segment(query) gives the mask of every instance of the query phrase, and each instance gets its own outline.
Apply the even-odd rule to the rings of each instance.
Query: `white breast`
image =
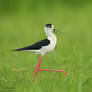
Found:
[[[50,51],[54,49],[56,45],[56,40],[57,42],[56,36],[52,36],[54,37],[48,37],[48,38],[50,41],[49,49]]]
[[[50,39],[50,44],[47,46],[42,47],[42,49],[40,51],[43,56],[44,54],[51,51],[55,48],[57,40],[56,36],[52,36],[54,37],[48,37],[49,41]]]

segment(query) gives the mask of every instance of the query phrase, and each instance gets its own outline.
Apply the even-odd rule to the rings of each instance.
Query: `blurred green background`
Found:
[[[91,92],[92,90],[92,1],[90,0],[0,0],[0,92]],[[33,81],[35,80],[34,75],[34,71],[40,57],[40,55],[35,55],[29,52],[11,52],[7,51],[9,50],[22,47],[33,44],[35,42],[40,40],[44,38],[46,38],[44,31],[44,27],[46,23],[50,23],[54,24],[56,29],[61,30],[64,34],[63,36],[59,37],[56,35],[58,39],[57,45],[55,50],[44,56],[43,59],[41,68],[59,69],[63,69],[68,73],[68,77],[66,79],[63,73],[57,72],[39,72],[37,73],[38,79],[38,81]]]

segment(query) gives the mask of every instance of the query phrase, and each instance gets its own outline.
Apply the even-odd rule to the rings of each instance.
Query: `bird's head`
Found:
[[[45,31],[52,32],[54,28],[55,27],[51,24],[46,24],[45,27]]]
[[[56,29],[54,29],[54,25],[52,24],[46,24],[45,27],[45,31],[46,33],[50,33],[54,32],[58,34],[59,35],[63,34],[62,33],[62,32]]]

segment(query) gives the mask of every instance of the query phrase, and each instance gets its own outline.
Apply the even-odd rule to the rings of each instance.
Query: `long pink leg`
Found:
[[[38,69],[38,71],[55,71],[62,72],[66,75],[64,76],[67,76],[67,74],[64,70],[60,70],[50,69],[40,69],[40,65],[42,60],[42,56],[41,55],[40,61],[39,61],[35,70],[35,77],[37,80],[36,74]]]
[[[62,72],[66,75],[64,76],[68,76],[68,75],[64,70],[60,70],[50,69],[38,69],[38,71],[55,71]]]
[[[36,75],[37,71],[40,67],[40,66],[42,59],[42,55],[36,67],[35,72],[35,78],[37,79]]]

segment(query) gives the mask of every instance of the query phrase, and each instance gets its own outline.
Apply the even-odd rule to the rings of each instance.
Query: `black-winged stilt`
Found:
[[[63,70],[48,69],[40,69],[40,65],[42,60],[42,58],[46,53],[51,51],[54,50],[54,49],[56,45],[57,39],[55,35],[52,33],[55,32],[59,34],[59,33],[63,33],[57,30],[53,28],[55,27],[51,24],[46,24],[45,29],[44,30],[47,36],[47,39],[42,40],[34,44],[33,45],[18,49],[12,50],[15,51],[29,51],[34,52],[38,54],[42,54],[41,55],[40,59],[36,67],[35,72],[35,77],[37,80],[36,74],[38,69],[38,71],[53,71],[64,72],[65,76],[67,76],[67,73]]]

